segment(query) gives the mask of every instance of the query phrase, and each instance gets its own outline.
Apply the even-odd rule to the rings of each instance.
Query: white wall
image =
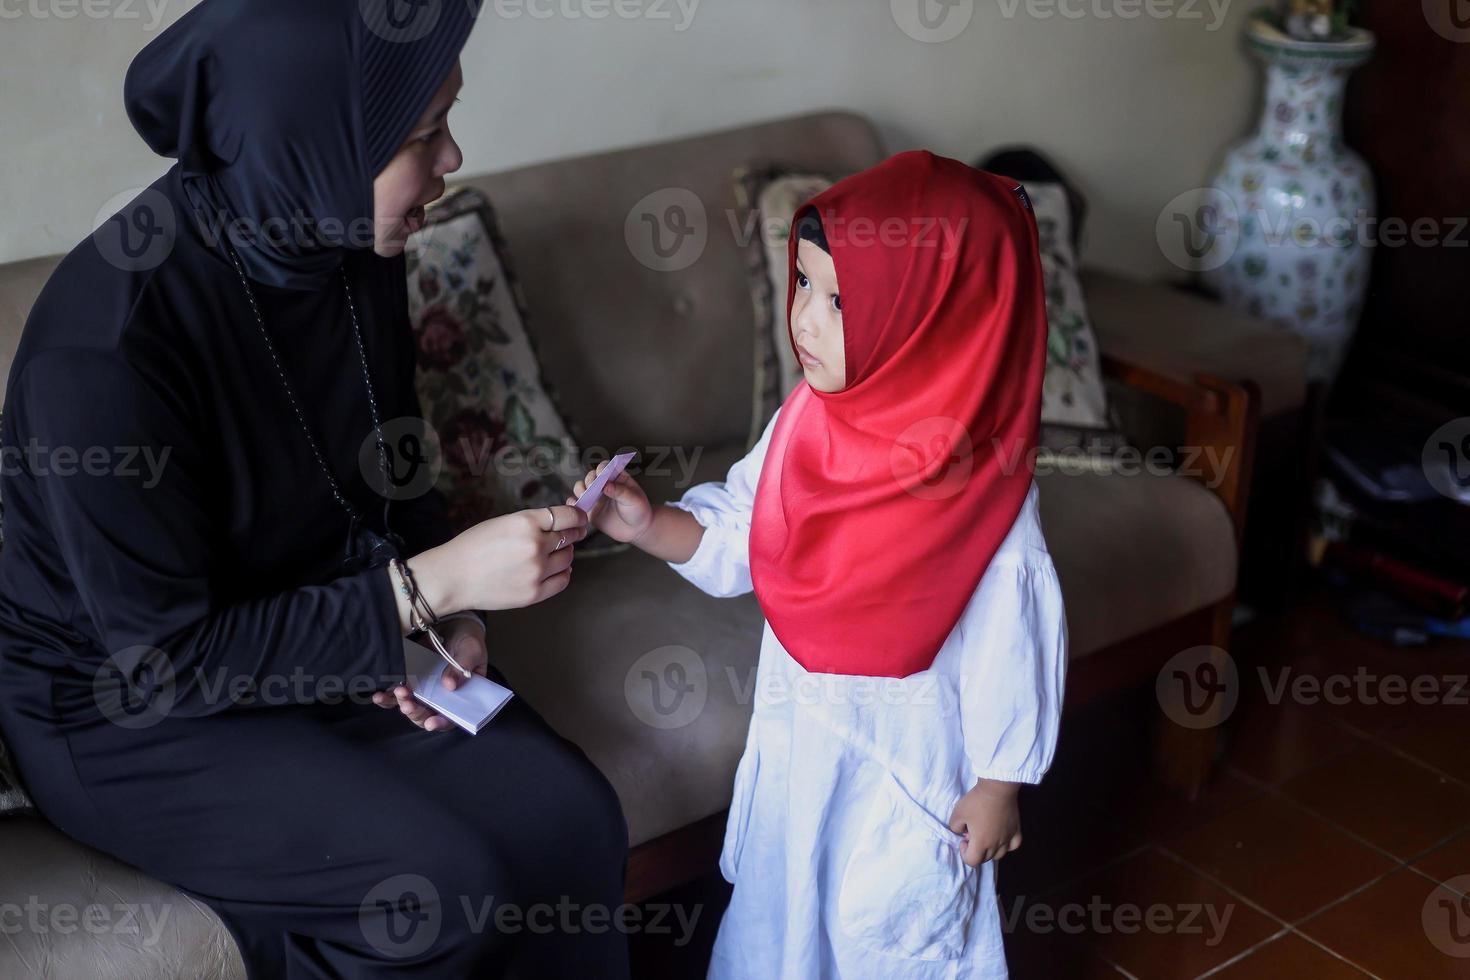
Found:
[[[849,107],[874,117],[893,150],[922,146],[969,161],[1003,143],[1031,143],[1045,150],[1080,183],[1093,205],[1086,258],[1092,264],[1149,275],[1173,272],[1154,242],[1155,217],[1171,197],[1203,183],[1224,145],[1249,131],[1258,96],[1256,73],[1237,41],[1251,0],[952,0],[951,18],[974,12],[963,33],[941,43],[916,41],[897,22],[920,1],[941,12],[938,0],[617,0],[489,0],[464,57],[466,88],[451,120],[464,150],[466,175],[822,108]],[[150,182],[167,167],[133,133],[122,108],[121,84],[129,60],[145,43],[194,4],[188,0],[0,0],[0,262],[67,250],[90,231],[99,210],[117,194]]]

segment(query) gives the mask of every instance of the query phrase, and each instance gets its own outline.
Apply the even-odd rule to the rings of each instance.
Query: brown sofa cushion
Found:
[[[5,900],[22,903],[27,895],[39,901],[43,925],[51,914],[69,909],[70,919],[55,918],[56,928],[25,928],[9,931],[0,947],[0,976],[41,980],[73,980],[77,978],[189,977],[216,980],[245,980],[244,964],[231,934],[210,907],[110,857],[70,839],[39,817],[19,817],[5,821],[0,836],[0,867],[4,868]]]
[[[1038,475],[1043,528],[1061,583],[1067,613],[1071,659],[1086,656],[1227,596],[1234,588],[1237,563],[1233,524],[1220,498],[1192,478],[1169,475],[1053,471]]]

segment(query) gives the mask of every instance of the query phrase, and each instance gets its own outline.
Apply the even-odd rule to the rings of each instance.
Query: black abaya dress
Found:
[[[0,554],[0,727],[39,811],[65,833],[200,898],[220,915],[239,943],[251,980],[342,977],[626,977],[625,935],[578,926],[582,911],[621,904],[627,831],[615,793],[578,748],[553,733],[519,697],[476,737],[457,730],[429,733],[366,698],[403,677],[402,639],[387,569],[342,572],[347,525],[287,400],[233,264],[191,215],[202,198],[182,162],[64,259],[35,304],[9,375],[0,440],[10,454],[1,474],[7,540]],[[403,262],[349,247],[300,256],[242,249],[262,315],[303,412],[348,500],[382,533],[384,505],[358,466],[358,450],[372,431],[365,383],[340,276],[350,281],[382,420],[418,414]],[[449,536],[442,498],[433,493],[391,504],[386,520],[413,554]],[[175,25],[199,31],[211,6],[286,18],[327,5],[207,0]],[[163,254],[130,263],[144,232],[171,227]],[[421,109],[458,52],[459,35],[434,75],[417,83]],[[530,927],[529,909],[567,909]]]

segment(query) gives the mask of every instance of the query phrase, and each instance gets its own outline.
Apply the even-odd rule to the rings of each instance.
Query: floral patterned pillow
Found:
[[[747,271],[755,315],[756,384],[749,446],[755,445],[775,411],[804,376],[789,344],[786,307],[788,268],[787,251],[791,222],[798,207],[830,187],[838,178],[834,176],[797,172],[779,166],[743,167],[735,173],[736,191],[745,219]]]
[[[456,533],[486,518],[526,509],[563,504],[585,471],[580,451],[541,374],[537,354],[527,331],[524,301],[510,265],[490,202],[475,189],[461,187],[429,209],[425,227],[408,239],[406,254],[409,314],[417,345],[416,386],[425,418],[437,434],[443,463],[436,485],[445,496]],[[596,533],[576,545],[580,554],[602,554],[626,548]]]
[[[1043,388],[1042,423],[1099,428],[1109,425],[1106,394],[1101,372],[1100,353],[1088,315],[1078,274],[1078,262],[1072,242],[1071,215],[1063,184],[1032,182],[1025,185],[1033,207],[1038,228],[1048,322],[1047,364]]]

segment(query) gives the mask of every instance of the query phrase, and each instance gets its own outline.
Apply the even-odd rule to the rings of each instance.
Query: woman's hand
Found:
[[[625,543],[635,542],[648,530],[653,521],[653,511],[645,492],[631,476],[624,472],[605,486],[602,497],[594,504],[591,514],[591,524],[614,540]],[[571,506],[610,463],[604,462],[577,483],[567,503]]]
[[[439,615],[468,609],[501,610],[533,605],[562,592],[570,582],[574,545],[588,534],[587,516],[576,507],[556,506],[518,512],[481,522],[444,544],[415,556],[407,562],[429,606]],[[407,601],[398,595],[400,619],[407,631]]]
[[[1022,842],[1017,794],[1020,784],[981,779],[956,805],[949,821],[950,830],[964,835],[962,859],[968,866],[977,867],[986,861],[997,860],[1020,847]]]
[[[476,620],[456,617],[438,628],[446,646],[459,664],[477,674],[485,677],[488,658],[483,629]],[[390,691],[376,692],[372,697],[373,702],[383,708],[397,708],[417,726],[427,731],[440,731],[454,727],[454,723],[414,698],[408,685],[399,684]],[[443,672],[441,682],[446,690],[455,690],[465,679],[451,668]]]

